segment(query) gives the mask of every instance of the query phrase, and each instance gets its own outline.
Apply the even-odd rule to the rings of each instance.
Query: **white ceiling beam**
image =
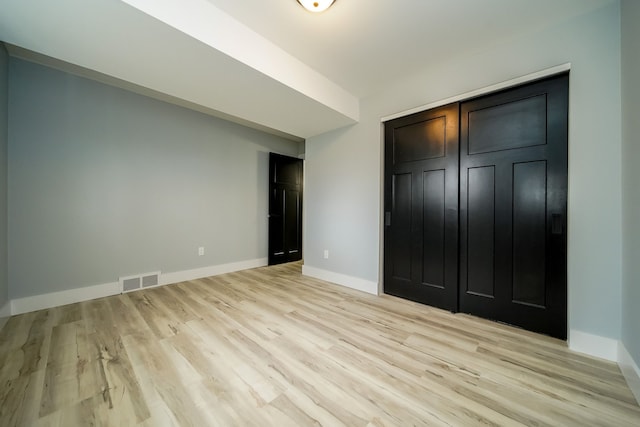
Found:
[[[265,39],[204,0],[165,0],[155,1],[133,0],[58,0],[54,1],[22,0],[5,0],[0,18],[0,40],[45,55],[160,93],[188,104],[201,106],[203,111],[212,110],[261,127],[305,138],[354,123],[359,119],[359,104],[355,97]]]

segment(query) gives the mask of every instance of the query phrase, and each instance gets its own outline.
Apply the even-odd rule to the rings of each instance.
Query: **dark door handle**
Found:
[[[391,224],[391,212],[385,212],[385,226],[390,226]]]
[[[562,214],[552,214],[552,220],[551,233],[554,235],[559,235],[563,234]]]

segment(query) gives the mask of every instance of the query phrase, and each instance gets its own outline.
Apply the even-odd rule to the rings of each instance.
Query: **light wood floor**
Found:
[[[375,297],[300,276],[300,263],[257,269],[116,296],[12,317],[0,332],[0,426],[125,426],[132,425],[155,426],[395,426],[428,425],[640,426],[640,410],[616,365],[569,352],[561,341],[464,315],[453,314],[388,296]]]

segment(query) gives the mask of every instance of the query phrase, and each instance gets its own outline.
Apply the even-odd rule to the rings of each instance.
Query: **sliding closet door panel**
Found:
[[[461,134],[460,177],[461,200],[460,219],[460,272],[461,286],[467,286],[460,294],[460,310],[566,339],[566,224],[568,104],[568,75],[561,75],[461,103]]]
[[[459,105],[454,104],[391,121],[385,124],[385,235],[384,292],[451,310],[457,310],[458,170],[458,157]]]

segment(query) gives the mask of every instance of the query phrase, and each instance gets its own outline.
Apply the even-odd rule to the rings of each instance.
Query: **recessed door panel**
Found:
[[[301,232],[301,221],[298,220],[301,218],[301,199],[300,191],[296,189],[285,190],[285,222],[284,220],[285,226],[286,251],[289,256],[294,256],[300,252],[301,250],[300,244],[302,239]]]
[[[417,161],[441,157],[445,156],[446,144],[446,118],[442,116],[395,128],[393,132],[393,149],[394,163],[400,163],[410,161]]]
[[[284,240],[285,236],[284,229],[284,212],[285,190],[280,188],[271,188],[269,223],[269,251],[277,256],[285,254],[285,244]]]
[[[468,169],[467,215],[467,266],[468,270],[466,288],[466,292],[480,296],[493,298],[494,294],[495,240],[495,173],[493,165],[484,167]]]
[[[513,164],[513,301],[519,303],[545,306],[546,262],[546,196],[547,192],[546,179],[546,161],[519,163]]]
[[[273,182],[281,184],[297,186],[301,184],[301,178],[300,159],[293,159],[296,161],[279,161],[274,165],[273,170],[274,175],[272,178]]]
[[[391,237],[394,250],[392,254],[392,274],[394,278],[409,281],[411,280],[412,240],[412,232],[411,228],[412,218],[412,174],[409,173],[393,175],[393,198],[391,215],[393,219],[394,232]]]
[[[516,100],[512,100],[507,103],[489,106],[479,105],[483,108],[468,111],[468,154],[474,154],[546,144],[546,117],[547,95],[543,93],[534,96]]]
[[[422,283],[426,285],[440,288],[444,288],[445,266],[445,170],[434,170],[423,172],[423,210],[422,263],[423,267],[422,276]]]

